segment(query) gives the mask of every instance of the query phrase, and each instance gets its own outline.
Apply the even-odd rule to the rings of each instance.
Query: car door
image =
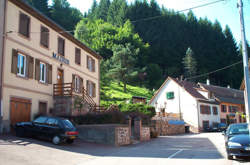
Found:
[[[46,125],[46,121],[49,119],[46,117],[43,116],[39,117],[32,122],[32,135],[34,135],[34,136],[43,138],[47,136],[46,135],[44,129]]]
[[[59,135],[61,130],[61,128],[60,128],[58,119],[54,118],[48,118],[48,120],[46,122],[46,129],[45,127],[46,136],[48,139],[52,139],[55,135]]]

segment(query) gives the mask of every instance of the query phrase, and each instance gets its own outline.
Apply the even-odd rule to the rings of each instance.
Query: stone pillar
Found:
[[[141,132],[142,122],[140,117],[136,117],[134,120],[134,135],[136,139],[140,140]]]
[[[131,139],[131,118],[128,114],[126,117],[126,124],[128,124],[129,130],[129,136]]]

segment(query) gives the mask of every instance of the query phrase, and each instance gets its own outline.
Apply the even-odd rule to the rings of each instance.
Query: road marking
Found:
[[[177,155],[178,154],[184,150],[182,149],[178,151],[168,157],[168,159],[170,159]]]

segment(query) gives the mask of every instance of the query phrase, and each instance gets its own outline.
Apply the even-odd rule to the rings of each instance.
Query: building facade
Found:
[[[168,77],[167,79],[160,88],[150,101],[149,104],[155,107],[157,116],[162,116],[171,116],[169,117],[175,116],[180,119],[184,120],[186,124],[190,126],[190,130],[193,132],[199,132],[207,128],[212,127],[216,123],[220,123],[220,118],[219,103],[214,100],[210,100],[203,96],[196,88],[197,87],[195,83],[184,81],[180,81],[174,78]],[[206,95],[206,91],[203,91],[203,94]]]
[[[28,121],[34,118],[37,113],[53,113],[55,101],[55,95],[61,96],[70,95],[74,92],[82,97],[83,90],[96,105],[99,105],[100,99],[99,95],[100,83],[100,61],[101,57],[95,52],[66,32],[58,25],[40,13],[35,9],[20,0],[6,0],[4,5],[0,4],[1,8],[4,6],[4,24],[3,31],[4,37],[0,37],[3,41],[3,50],[0,56],[3,62],[1,73],[3,77],[1,87],[2,99],[1,103],[2,109],[1,108],[3,122],[2,124],[5,131],[10,131],[10,126],[20,121]],[[0,19],[2,19],[1,14]]]

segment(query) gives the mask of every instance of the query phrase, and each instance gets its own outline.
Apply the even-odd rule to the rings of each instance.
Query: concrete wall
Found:
[[[89,142],[93,142],[98,143],[115,145],[117,146],[126,145],[130,144],[129,128],[127,125],[111,124],[103,124],[101,125],[81,125],[77,127],[77,128],[79,132],[79,138],[85,141]]]
[[[5,125],[7,128],[9,126],[10,114],[10,98],[13,97],[27,98],[32,100],[31,113],[31,119],[33,119],[34,114],[38,113],[38,107],[39,101],[47,102],[47,108],[48,110],[53,107],[53,84],[57,83],[57,70],[61,68],[64,72],[64,83],[72,82],[72,74],[80,75],[83,79],[83,84],[85,88],[87,80],[93,81],[96,85],[96,97],[92,99],[99,105],[100,100],[99,95],[99,63],[98,59],[83,49],[81,49],[81,65],[75,64],[75,48],[79,48],[78,46],[49,27],[47,25],[9,1],[6,1],[7,5],[6,18],[7,16],[5,27],[6,31],[13,31],[13,33],[9,33],[6,38],[6,42],[4,50],[4,54],[3,77],[3,96],[4,94],[3,103],[3,119],[6,124]],[[12,49],[16,49],[23,52],[27,55],[31,56],[35,59],[33,60],[38,59],[52,65],[52,84],[43,84],[34,79],[27,79],[21,78],[11,72],[12,54]],[[18,33],[19,25],[19,15],[20,11],[26,14],[30,17],[30,33],[30,38],[26,38],[22,36]],[[65,58],[69,60],[69,65],[65,64],[60,65],[62,63],[52,57],[54,51],[56,54],[57,52],[58,41],[57,40],[59,36],[65,39]],[[50,32],[49,37],[49,48],[45,48],[40,45],[40,29],[41,25],[42,25],[48,28]],[[92,57],[95,61],[96,66],[95,73],[88,70],[86,65],[87,55]],[[2,6],[3,0],[1,0],[0,6],[2,10],[3,4]],[[1,13],[0,18],[1,20],[2,14]],[[35,71],[35,65],[34,67],[34,73]],[[32,75],[35,76],[35,73]]]

